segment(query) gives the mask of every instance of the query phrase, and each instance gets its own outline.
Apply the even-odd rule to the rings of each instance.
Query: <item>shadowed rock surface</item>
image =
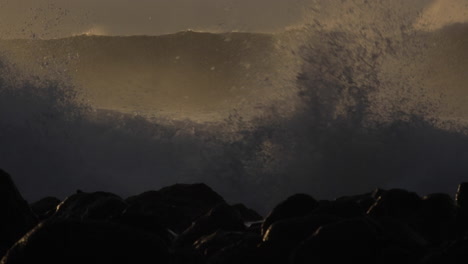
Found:
[[[21,195],[14,184],[9,174],[0,169],[0,206],[2,213],[0,217],[0,257],[4,255],[6,251],[10,247],[27,232],[37,224],[37,220],[30,208],[28,204]]]
[[[58,198],[54,197],[46,197],[30,205],[32,210],[40,220],[43,220],[49,217],[53,214],[55,213],[56,208],[61,202]]]
[[[198,219],[177,238],[176,243],[178,247],[190,246],[199,238],[213,233],[218,230],[231,231],[244,231],[245,227],[244,223],[238,211],[232,207],[226,204],[220,204],[212,209],[205,215]]]
[[[263,220],[263,217],[260,215],[255,211],[254,210],[247,207],[243,204],[236,204],[232,206],[235,209],[239,212],[244,222],[254,222]]]
[[[71,263],[95,263],[170,263],[170,257],[168,249],[164,243],[159,237],[130,228],[123,226],[110,223],[98,222],[83,222],[72,220],[53,219],[41,223],[16,244],[8,253],[2,261],[1,264],[40,263]]]
[[[49,196],[33,204],[34,211],[42,221],[38,225],[34,214],[19,193],[8,174],[0,170],[0,200],[2,208],[6,213],[0,219],[0,244],[5,255],[1,260],[0,264],[45,263],[104,263],[131,264],[135,263],[208,264],[265,264],[273,263],[296,264],[358,263],[381,264],[406,263],[424,264],[467,263],[468,255],[466,183],[460,184],[455,201],[449,194],[435,193],[421,197],[415,193],[400,189],[383,190],[377,188],[374,192],[319,201],[306,194],[293,195],[276,206],[261,225],[261,217],[254,211],[240,204],[228,205],[220,195],[204,184],[178,184],[155,191],[150,191],[124,200],[115,194],[103,192],[87,193],[80,191],[68,197],[57,206],[58,199]]]
[[[132,213],[137,213],[158,216],[162,224],[166,226],[177,233],[180,233],[190,226],[194,220],[203,215],[217,205],[225,202],[224,199],[205,184],[178,184],[172,186],[163,188],[158,191],[151,191],[135,196],[131,197],[126,200],[129,205],[127,212]]]
[[[74,219],[105,220],[110,219],[121,214],[127,207],[127,203],[121,198],[115,194],[103,192],[87,193],[78,190],[77,193],[67,198],[57,206],[55,217],[58,217],[68,219]]]
[[[303,216],[311,212],[318,206],[318,202],[310,196],[305,194],[297,194],[290,197],[275,207],[271,213],[267,216],[262,226],[262,234],[264,234],[271,224],[279,220],[287,218],[298,217]]]

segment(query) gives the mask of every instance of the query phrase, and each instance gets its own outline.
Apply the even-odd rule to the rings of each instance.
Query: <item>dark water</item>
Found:
[[[395,25],[329,28],[318,20],[299,28],[275,35],[240,34],[226,41],[226,35],[188,33],[194,38],[187,42],[186,34],[173,35],[171,40],[160,38],[113,38],[77,37],[65,40],[35,42],[17,41],[14,47],[26,50],[39,50],[16,61],[12,57],[11,44],[2,43],[4,52],[0,75],[0,166],[11,173],[26,198],[34,200],[46,195],[66,196],[77,189],[111,191],[125,196],[179,182],[206,182],[232,202],[244,202],[263,212],[284,197],[296,192],[308,192],[320,199],[373,190],[377,187],[401,187],[413,189],[422,194],[432,192],[454,192],[458,183],[468,179],[468,143],[465,99],[468,95],[467,72],[468,24],[455,24],[431,31],[413,30],[397,21]],[[170,115],[137,115],[123,106],[138,109],[139,99],[147,112],[158,108],[157,104],[189,106],[176,118]],[[46,74],[51,68],[25,71],[28,62],[42,64],[45,57],[57,65],[54,69],[66,69],[58,75]],[[208,110],[219,114],[210,122],[200,122],[186,113],[197,112],[203,105],[209,105]],[[147,90],[155,86],[152,72],[170,84],[143,97],[135,82]],[[170,85],[181,80],[187,78],[174,94],[157,99],[157,92],[171,93]],[[174,58],[192,57],[185,66],[173,66]],[[81,60],[70,59],[70,64],[63,63],[65,54],[76,54],[77,49]],[[243,98],[259,103],[253,108],[238,103]],[[94,86],[83,94],[95,93],[90,102],[82,94],[87,85]],[[185,94],[196,98],[184,105]],[[243,91],[230,88],[243,85],[250,88]],[[168,106],[166,112],[178,112]],[[129,77],[134,83],[123,84]]]

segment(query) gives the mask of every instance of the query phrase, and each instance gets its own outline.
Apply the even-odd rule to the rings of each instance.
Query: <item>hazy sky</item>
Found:
[[[176,32],[189,29],[214,32],[226,31],[272,32],[304,22],[304,17],[310,17],[311,7],[321,5],[334,10],[328,14],[334,19],[340,19],[342,10],[350,6],[362,9],[364,0],[212,0],[0,0],[0,38],[54,38],[86,33],[93,34],[118,35],[156,35]],[[434,27],[453,22],[468,22],[468,0],[383,0],[381,5],[390,6],[402,2],[406,6],[411,6],[421,10],[421,17],[417,22],[420,27]],[[368,16],[368,11],[364,10],[362,14]],[[377,4],[376,0],[367,3]]]
[[[309,0],[0,0],[0,36],[5,37],[57,37],[67,35],[84,33],[125,35],[142,34],[154,35],[179,31],[188,29],[218,31],[229,31],[233,30],[246,31],[274,31],[295,23],[301,19],[301,13]]]

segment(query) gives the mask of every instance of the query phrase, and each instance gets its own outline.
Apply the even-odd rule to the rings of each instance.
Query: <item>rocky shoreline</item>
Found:
[[[384,190],[379,189],[365,194],[339,198],[333,201],[317,200],[306,194],[296,194],[277,205],[265,218],[242,204],[230,205],[217,193],[204,184],[179,184],[123,199],[115,194],[103,192],[88,193],[79,191],[62,201],[53,197],[48,197],[29,205],[22,197],[8,174],[0,169],[0,204],[2,212],[0,223],[0,264],[47,263],[138,263],[211,264],[288,263],[292,264],[313,263],[466,263],[468,259],[468,183],[460,184],[454,201],[450,195],[438,193],[420,197],[415,193],[400,189]]]

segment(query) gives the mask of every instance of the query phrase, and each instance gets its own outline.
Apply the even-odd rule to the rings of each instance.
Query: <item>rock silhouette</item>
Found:
[[[32,210],[40,220],[42,220],[46,219],[55,213],[56,209],[56,208],[61,202],[58,198],[54,197],[46,197],[30,205]]]
[[[460,184],[455,201],[449,194],[435,193],[421,197],[415,193],[400,189],[382,190],[330,200],[316,200],[308,194],[295,194],[277,205],[264,220],[258,213],[242,204],[230,205],[218,194],[205,184],[178,184],[124,199],[112,193],[100,192],[90,193],[79,191],[60,202],[57,198],[47,197],[32,204],[32,210],[20,194],[7,173],[0,171],[0,204],[4,213],[0,219],[0,252],[3,257],[0,264],[49,263],[107,263],[128,264],[132,263],[191,264],[255,264],[278,263],[291,264],[314,263],[370,263],[374,264],[407,263],[425,264],[466,263],[468,259],[467,212],[467,183]]]
[[[24,200],[14,184],[9,174],[0,169],[0,206],[2,213],[0,219],[0,257],[3,256],[8,249],[27,232],[37,224],[37,220],[26,201]]]
[[[164,188],[158,191],[150,191],[127,199],[126,201],[129,205],[128,212],[135,213],[158,216],[161,223],[170,229],[178,233],[182,232],[191,225],[194,220],[205,214],[211,209],[217,205],[225,202],[223,198],[204,184],[195,184],[191,185],[185,184],[179,184]]]
[[[112,224],[114,223],[67,220],[56,218],[47,220],[41,223],[10,249],[8,253],[0,263],[4,264],[37,263],[77,263],[170,263],[170,257],[168,249],[165,244],[159,237],[120,225]]]

